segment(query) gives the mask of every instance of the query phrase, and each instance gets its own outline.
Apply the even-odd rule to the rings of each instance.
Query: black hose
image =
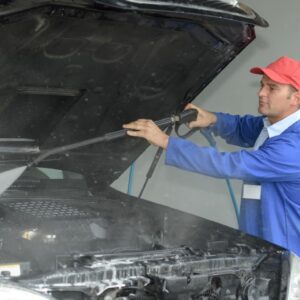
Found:
[[[62,153],[79,148],[93,144],[102,142],[106,142],[123,137],[127,136],[127,129],[124,129],[117,131],[106,134],[102,136],[89,139],[79,142],[68,145],[57,147],[46,151],[35,159],[30,163],[29,162],[28,167],[33,167],[31,166],[36,165],[46,158],[55,154]],[[173,115],[170,117],[156,121],[155,124],[159,127],[164,127],[169,125],[173,125],[177,123],[181,123],[193,121],[197,118],[197,112],[194,108],[189,110],[186,110],[181,113],[177,115]]]

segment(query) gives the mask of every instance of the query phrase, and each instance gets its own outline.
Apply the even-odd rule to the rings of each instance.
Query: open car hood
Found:
[[[26,172],[0,197],[0,298],[7,300],[13,294],[15,299],[72,299],[76,300],[109,299],[162,299],[166,300],[240,298],[283,299],[287,292],[289,275],[294,261],[283,249],[237,231],[195,216],[129,196],[109,187],[148,146],[144,141],[125,137],[110,142],[100,143],[48,157]],[[182,110],[185,105],[193,100],[229,62],[255,38],[254,26],[267,26],[267,22],[249,8],[235,1],[196,0],[176,1],[109,1],[68,0],[44,1],[0,1],[0,138],[1,170],[28,164],[45,150],[106,134],[121,129],[122,124],[141,117],[157,120]]]
[[[0,150],[10,153],[1,157],[13,163],[15,152],[23,148],[23,153],[18,153],[16,160],[18,165],[30,161],[41,151],[91,138],[121,129],[123,123],[139,118],[161,119],[181,110],[246,46],[255,38],[254,25],[267,26],[266,22],[253,11],[242,4],[219,1],[42,1],[8,1],[0,6],[1,27],[0,64],[0,93],[1,97],[0,118]],[[41,162],[40,166],[73,171],[89,178],[89,184],[103,187],[112,183],[148,146],[146,142],[127,138],[112,142],[93,145],[61,155],[57,155]]]

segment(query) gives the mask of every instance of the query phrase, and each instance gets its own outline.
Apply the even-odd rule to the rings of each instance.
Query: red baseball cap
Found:
[[[250,72],[256,74],[264,74],[274,81],[283,84],[289,84],[298,90],[300,90],[300,61],[295,60],[286,56],[283,56],[278,59],[270,64],[266,67],[255,67],[250,69]]]

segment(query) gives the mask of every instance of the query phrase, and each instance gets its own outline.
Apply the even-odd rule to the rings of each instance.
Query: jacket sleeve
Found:
[[[233,152],[218,152],[214,147],[201,147],[189,141],[174,137],[170,137],[166,154],[166,164],[178,167],[190,171],[195,172],[214,177],[221,178],[234,178],[244,180],[264,182],[271,181],[288,181],[298,179],[300,180],[300,147],[292,140],[282,137],[280,138],[276,137],[269,139],[257,150],[248,151],[244,150]]]
[[[215,135],[221,137],[229,144],[235,145],[243,147],[253,147],[257,138],[261,131],[263,127],[263,117],[259,117],[248,115],[243,116],[226,114],[224,113],[215,113],[217,117],[217,123],[211,128]]]

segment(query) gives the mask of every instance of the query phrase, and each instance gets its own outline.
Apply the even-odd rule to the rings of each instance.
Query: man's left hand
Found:
[[[123,125],[123,128],[128,129],[127,134],[130,136],[144,138],[151,144],[166,149],[168,144],[169,138],[169,136],[160,129],[152,120],[144,119],[139,119],[137,120]]]

